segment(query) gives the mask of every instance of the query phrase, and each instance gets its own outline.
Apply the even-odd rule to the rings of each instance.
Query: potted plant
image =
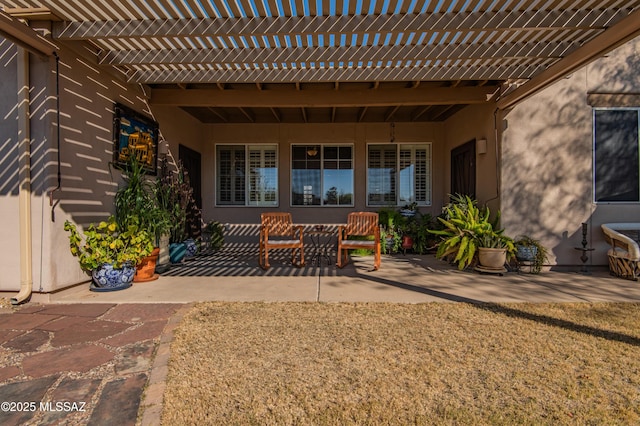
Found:
[[[400,211],[401,217],[397,227],[399,232],[401,236],[400,249],[401,247],[406,254],[406,250],[414,250],[415,240],[414,236],[418,236],[417,235],[419,228],[419,221],[420,215],[407,216]]]
[[[459,201],[450,204],[445,207],[442,216],[438,218],[442,225],[443,229],[434,229],[428,231],[442,238],[437,247],[436,257],[448,259],[457,265],[460,270],[465,269],[475,260],[478,244],[478,236],[487,234],[493,231],[493,227],[489,219],[489,209],[479,209],[476,201],[467,196],[463,196]]]
[[[416,215],[418,208],[418,204],[414,200],[414,202],[404,205],[400,210],[400,214],[403,216],[408,218],[413,217]]]
[[[417,254],[424,254],[435,249],[438,244],[438,237],[428,230],[443,229],[443,226],[440,221],[435,219],[431,214],[426,213],[417,216],[415,220],[412,223],[412,228],[411,232],[414,240],[413,249]]]
[[[223,246],[224,242],[224,225],[217,221],[211,220],[202,228],[203,244],[206,250],[210,250],[214,251],[219,249]]]
[[[171,171],[166,158],[162,160],[160,171],[160,178],[158,182],[157,194],[158,194],[160,205],[168,214],[171,225],[169,231],[169,258],[171,263],[179,263],[184,259],[187,253],[187,246],[185,242],[187,239],[187,218],[193,191],[189,183],[184,170],[180,162],[176,165],[177,171]]]
[[[520,262],[528,262],[530,266],[530,272],[534,274],[540,273],[544,265],[548,260],[548,250],[541,244],[539,240],[533,238],[527,235],[521,235],[516,238],[514,243],[516,248],[516,259]]]
[[[397,211],[391,208],[384,208],[378,211],[378,218],[380,229],[381,246],[383,253],[387,254],[396,252],[399,248],[401,244],[402,235],[399,232],[399,225],[403,218]]]
[[[77,229],[76,225],[68,220],[65,222],[64,229],[69,232],[70,250],[73,256],[78,257],[80,267],[92,275],[92,284],[90,289],[94,291],[108,291],[119,290],[130,287],[135,273],[135,267],[143,258],[151,253],[154,247],[152,236],[145,230],[140,227],[136,220],[130,220],[126,229],[120,229],[113,215],[108,220],[96,224],[91,224],[82,235]]]
[[[120,229],[127,229],[130,223],[134,221],[152,236],[155,247],[153,251],[137,265],[134,282],[142,282],[154,280],[159,277],[155,272],[158,257],[160,252],[159,245],[162,234],[167,232],[170,226],[169,215],[159,204],[155,186],[153,181],[149,179],[145,171],[144,166],[134,155],[128,157],[127,165],[123,170],[123,183],[115,194],[114,200],[116,221]]]
[[[515,248],[513,240],[509,237],[503,234],[503,230],[496,231],[493,230],[477,236],[478,258],[479,267],[489,270],[502,271],[506,262],[515,254]]]
[[[460,270],[464,269],[476,261],[485,268],[497,268],[502,269],[507,258],[511,257],[515,251],[512,239],[504,234],[503,230],[496,229],[499,218],[499,213],[494,221],[490,221],[490,212],[488,208],[479,208],[476,201],[467,196],[452,197],[452,203],[445,207],[442,216],[438,218],[444,229],[435,229],[428,231],[442,238],[438,246],[436,256],[440,258],[447,258],[457,265]],[[493,255],[497,255],[498,259],[494,263],[486,264]]]

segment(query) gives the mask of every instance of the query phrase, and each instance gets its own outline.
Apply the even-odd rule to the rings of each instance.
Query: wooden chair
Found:
[[[301,266],[305,265],[304,258],[303,233],[303,226],[299,225],[293,225],[292,221],[292,217],[290,213],[274,212],[261,214],[261,221],[259,247],[259,263],[262,268],[266,270],[270,267],[268,257],[269,249],[292,249],[292,263],[297,266]],[[295,263],[296,250],[300,250],[300,260],[298,264]]]
[[[348,249],[372,249],[374,252],[374,270],[378,270],[380,266],[381,253],[380,238],[380,231],[378,221],[378,213],[372,212],[352,212],[348,216],[346,225],[340,225],[338,231],[338,244],[337,261],[336,266],[340,268],[344,267],[349,261]],[[353,236],[372,237],[374,239],[363,240],[359,240],[348,239]]]

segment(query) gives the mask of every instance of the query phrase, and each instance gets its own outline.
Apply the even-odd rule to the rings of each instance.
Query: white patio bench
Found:
[[[608,250],[609,268],[611,274],[626,279],[637,280],[640,275],[640,249],[637,241],[628,235],[633,232],[640,234],[640,223],[631,223],[606,223],[601,225],[606,240],[612,247]]]

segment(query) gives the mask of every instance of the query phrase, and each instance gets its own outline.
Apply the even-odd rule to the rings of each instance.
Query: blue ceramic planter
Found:
[[[91,291],[115,291],[125,289],[131,286],[133,278],[135,274],[135,267],[129,263],[123,264],[121,268],[114,268],[112,264],[105,263],[92,272],[92,282],[90,288]]]
[[[186,246],[186,252],[185,259],[190,259],[196,256],[197,252],[197,245],[195,240],[193,239],[188,239],[184,241],[184,242]]]
[[[181,243],[171,243],[169,246],[169,254],[171,263],[177,263],[181,262],[184,258],[187,252],[187,245],[183,242]]]
[[[533,246],[528,246],[516,245],[517,252],[516,256],[517,260],[524,261],[534,261],[536,257],[537,253],[537,247]]]

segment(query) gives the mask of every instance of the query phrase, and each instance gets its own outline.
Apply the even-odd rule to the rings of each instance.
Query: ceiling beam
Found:
[[[396,106],[391,107],[385,115],[384,119],[385,123],[386,121],[390,121],[400,107],[400,105],[396,105]]]
[[[209,107],[211,108],[207,108],[208,110],[219,118],[224,122],[226,123],[230,121],[229,120],[228,114],[222,112],[218,112],[216,109]]]
[[[433,105],[429,105],[421,107],[413,112],[410,119],[412,121],[417,121],[419,118],[433,107]]]
[[[616,24],[562,59],[535,76],[530,80],[498,100],[497,105],[499,109],[508,109],[523,100],[553,83],[559,79],[591,62],[617,47],[634,38],[640,34],[640,10],[636,10]]]
[[[368,108],[369,107],[365,106],[361,108],[360,113],[358,117],[358,122],[362,122],[363,121],[365,116],[368,109]]]
[[[486,80],[528,79],[542,71],[556,61],[549,59],[542,59],[532,63],[518,63],[505,65],[498,60],[484,61],[482,65],[463,66],[459,64],[441,65],[437,67],[418,67],[414,66],[396,67],[334,68],[294,68],[227,70],[204,69],[200,70],[138,70],[131,74],[129,82],[150,84],[185,83],[251,83],[258,81],[269,83],[304,82],[304,83],[341,81],[346,82],[395,81],[428,80]]]
[[[38,7],[16,8],[5,7],[4,10],[5,13],[19,19],[23,19],[30,22],[33,21],[61,21],[50,9],[42,7]]]
[[[626,15],[626,11],[612,9],[552,10],[542,9],[525,12],[519,10],[491,12],[440,12],[434,13],[355,15],[243,18],[211,18],[95,21],[74,21],[54,24],[54,38],[63,39],[174,37],[211,37],[270,36],[356,33],[361,34],[369,33],[374,29],[378,32],[402,32],[483,31],[490,28],[496,31],[533,31],[543,29],[557,30],[568,29],[580,30],[605,28]]]
[[[438,87],[424,89],[406,89],[402,90],[394,89],[361,90],[319,91],[312,94],[308,91],[246,91],[230,90],[222,91],[202,89],[152,89],[150,101],[151,105],[167,105],[178,106],[185,105],[207,107],[232,107],[236,106],[253,107],[355,107],[364,105],[373,106],[417,105],[438,104],[456,104],[460,103],[473,104],[483,103],[498,90],[498,86],[471,86],[458,88]]]
[[[272,108],[269,108],[277,122],[281,122],[282,120],[281,114],[279,112],[276,108],[270,107]]]
[[[249,121],[253,123],[255,122],[255,118],[253,114],[252,114],[243,107],[241,106],[236,106],[240,111]]]
[[[58,47],[16,18],[13,17],[0,10],[0,35],[30,52],[43,57],[53,56],[59,49]]]
[[[253,63],[261,64],[282,63],[341,62],[346,64],[359,62],[422,61],[443,59],[458,60],[477,60],[501,58],[507,59],[550,58],[558,59],[580,46],[565,42],[551,42],[541,43],[537,40],[529,42],[444,44],[434,46],[428,44],[401,46],[390,45],[382,46],[354,46],[330,48],[322,47],[276,48],[192,49],[123,50],[106,51],[99,56],[100,64],[121,65],[177,65],[181,64],[200,65],[218,65]]]

